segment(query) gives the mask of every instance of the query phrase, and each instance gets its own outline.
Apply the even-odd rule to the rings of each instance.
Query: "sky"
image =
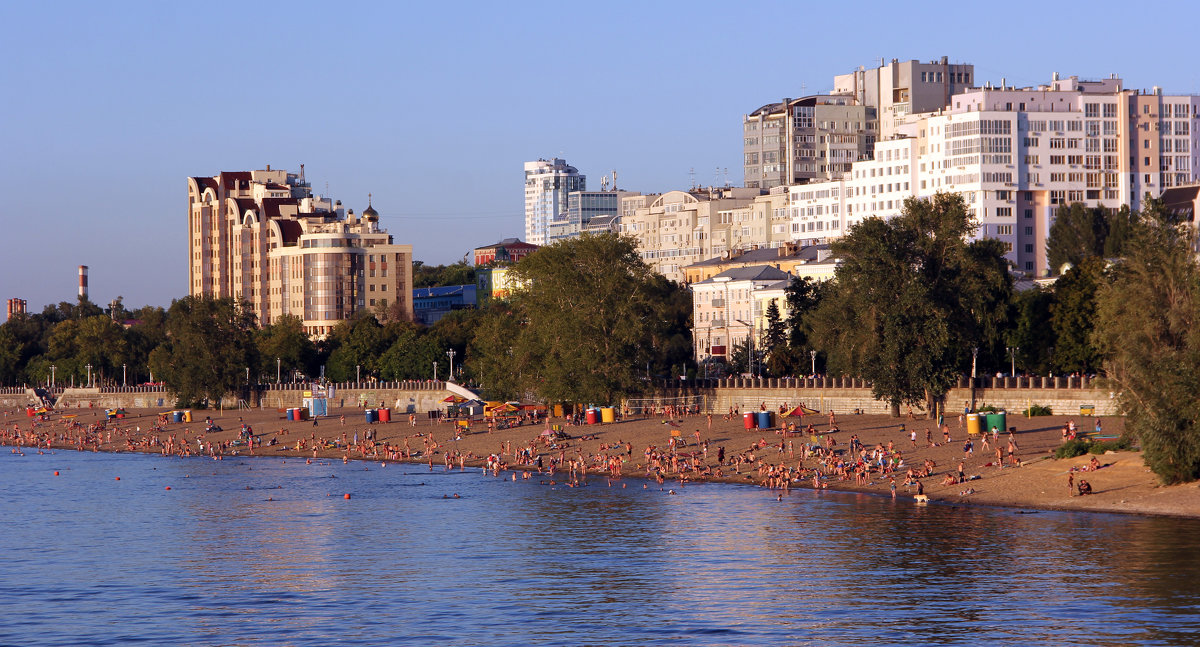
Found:
[[[25,298],[31,311],[76,297],[76,266],[89,265],[91,300],[102,305],[121,295],[127,308],[168,304],[187,293],[187,177],[267,167],[297,171],[302,162],[314,190],[361,212],[369,194],[396,243],[412,243],[415,258],[433,265],[461,260],[473,247],[524,234],[522,162],[560,156],[587,175],[590,190],[615,169],[622,189],[655,192],[741,180],[741,116],[766,103],[831,90],[833,76],[894,58],[973,63],[977,80],[1024,86],[1047,82],[1054,72],[1094,79],[1117,73],[1129,89],[1162,86],[1167,93],[1200,94],[1200,67],[1189,47],[1200,8],[1189,3],[1141,3],[1136,11],[1120,3],[963,3],[920,6],[894,3],[706,2],[503,3],[131,2],[1,2],[0,79],[0,299]]]

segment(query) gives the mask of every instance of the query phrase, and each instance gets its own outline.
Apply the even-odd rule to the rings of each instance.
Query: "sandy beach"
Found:
[[[271,456],[324,460],[401,460],[404,450],[414,455],[408,460],[444,470],[449,452],[452,468],[480,469],[494,453],[511,473],[541,480],[569,481],[571,461],[583,461],[588,467],[585,485],[612,479],[619,468],[621,478],[647,478],[647,447],[660,451],[665,486],[680,487],[699,481],[763,485],[767,466],[804,467],[805,477],[792,480],[791,489],[810,489],[818,458],[811,456],[801,463],[802,446],[814,441],[827,448],[832,437],[834,450],[848,450],[853,435],[869,450],[889,446],[905,463],[894,474],[897,498],[913,499],[917,486],[904,484],[908,469],[933,464],[929,475],[919,479],[929,500],[954,503],[1200,517],[1200,488],[1196,484],[1162,487],[1144,465],[1139,452],[1119,452],[1096,456],[1101,469],[1086,471],[1093,455],[1055,461],[1053,451],[1062,441],[1062,427],[1072,420],[1083,430],[1092,430],[1095,418],[1074,416],[1008,417],[1018,467],[1007,463],[1008,433],[998,435],[1006,466],[998,468],[994,446],[984,450],[981,437],[973,436],[973,454],[964,457],[963,445],[968,435],[957,416],[947,418],[950,442],[931,419],[869,415],[837,416],[837,433],[785,434],[778,430],[745,430],[739,417],[695,415],[667,420],[662,414],[601,425],[568,426],[562,418],[549,420],[570,437],[552,442],[543,436],[546,421],[489,432],[486,423],[476,419],[469,432],[456,434],[454,425],[417,416],[414,427],[404,414],[387,423],[366,424],[361,408],[335,409],[316,423],[288,421],[274,409],[230,411],[193,411],[193,422],[159,424],[161,410],[130,410],[124,419],[109,421],[101,432],[96,425],[104,420],[104,410],[74,409],[52,413],[47,421],[37,422],[22,410],[5,412],[3,443],[34,451],[33,442],[53,448],[111,451]],[[865,483],[831,474],[817,481],[825,489],[890,495],[891,481],[873,472]],[[242,423],[250,427],[256,440],[253,450],[236,442]],[[1106,436],[1123,432],[1123,418],[1101,418]],[[1068,478],[1088,480],[1094,493],[1084,497],[1068,486]],[[804,422],[825,433],[829,426],[828,415],[806,416]],[[960,462],[968,481],[943,485],[948,474],[956,478]],[[682,483],[676,470],[691,460],[694,464]],[[669,461],[672,431],[676,431],[675,463]],[[206,417],[223,430],[205,433]],[[522,459],[514,454],[528,447],[534,459]],[[725,464],[718,464],[719,448],[724,448]],[[784,493],[764,490],[765,497]],[[553,475],[548,470],[559,459]],[[540,455],[543,469],[535,467]]]

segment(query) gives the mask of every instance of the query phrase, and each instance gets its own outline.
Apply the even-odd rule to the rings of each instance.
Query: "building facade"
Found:
[[[849,170],[851,163],[869,158],[876,138],[876,110],[847,95],[819,95],[768,104],[743,117],[744,155],[744,186],[765,189],[822,179],[834,178]]]
[[[528,242],[540,246],[549,243],[549,233],[552,226],[565,226],[567,222],[568,197],[571,192],[586,191],[586,177],[578,172],[576,168],[569,165],[563,159],[553,158],[549,160],[542,159],[524,163],[525,185],[525,237]]]
[[[341,202],[313,195],[303,175],[268,168],[264,170],[222,173],[214,177],[189,177],[189,294],[236,298],[248,303],[261,325],[268,325],[283,315],[298,316],[308,334],[323,338],[338,323],[365,309],[391,317],[412,320],[412,247],[393,243],[392,236],[378,227],[378,212],[369,204],[360,217],[342,207]]]
[[[951,97],[969,89],[975,81],[974,66],[966,63],[951,63],[943,56],[939,61],[921,62],[916,60],[900,61],[893,59],[886,65],[882,59],[878,67],[871,69],[861,67],[852,73],[835,76],[833,94],[853,97],[859,104],[872,108],[878,118],[877,129],[880,139],[888,139],[896,135],[896,126],[906,115],[938,111],[949,105]]]
[[[507,238],[494,244],[478,247],[473,250],[474,263],[476,267],[482,267],[494,264],[508,264],[515,263],[537,250],[539,246],[524,242],[516,238]]]
[[[418,288],[413,289],[413,300],[414,321],[426,325],[431,325],[435,323],[447,314],[456,310],[470,309],[476,307],[476,284]]]
[[[757,327],[762,320],[761,303],[755,293],[768,287],[782,290],[790,278],[788,273],[767,265],[729,269],[690,286],[693,296],[693,340],[697,364],[712,361],[725,362],[736,345],[746,343],[748,339],[761,339]]]
[[[1058,207],[1075,202],[1090,207],[1139,207],[1145,195],[1158,196],[1166,189],[1198,182],[1197,155],[1200,97],[1163,95],[1157,88],[1149,92],[1125,90],[1119,77],[1093,81],[1057,78],[1037,88],[976,87],[955,95],[943,110],[904,116],[892,138],[877,142],[872,160],[859,162],[840,179],[789,187],[793,237],[807,244],[836,239],[865,217],[890,217],[899,214],[907,197],[927,198],[939,192],[960,193],[978,224],[977,236],[1003,241],[1014,268],[1030,277],[1049,273],[1045,244]]]

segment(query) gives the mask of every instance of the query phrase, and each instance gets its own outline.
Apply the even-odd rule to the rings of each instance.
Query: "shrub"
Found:
[[[1087,439],[1083,438],[1079,438],[1066,441],[1055,450],[1054,455],[1055,459],[1064,459],[1071,458],[1087,454],[1093,443]]]
[[[1025,412],[1026,417],[1045,416],[1053,415],[1050,407],[1044,405],[1032,404]]]
[[[1002,410],[992,405],[987,405],[985,404],[977,409],[976,413],[996,413]]]
[[[1103,442],[1096,442],[1092,443],[1088,451],[1093,454],[1102,454],[1109,450],[1116,451],[1130,450],[1133,445],[1129,437],[1123,436],[1115,440]]]

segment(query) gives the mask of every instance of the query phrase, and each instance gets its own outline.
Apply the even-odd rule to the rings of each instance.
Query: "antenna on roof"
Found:
[[[695,179],[695,170],[692,166],[689,170],[690,186],[691,190],[696,188]]]
[[[613,191],[617,191],[617,171],[614,169],[612,172],[612,183]]]

